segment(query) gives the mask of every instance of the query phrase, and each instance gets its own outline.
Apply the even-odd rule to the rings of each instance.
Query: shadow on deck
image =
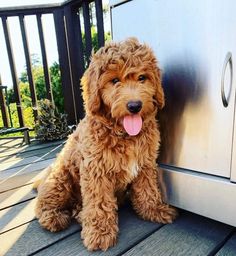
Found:
[[[22,140],[14,139],[5,139],[0,141],[0,239],[1,243],[0,250],[0,255],[84,255],[155,255],[222,255],[236,255],[236,231],[233,227],[184,211],[180,211],[180,216],[173,224],[167,225],[163,225],[144,221],[138,218],[128,206],[119,210],[119,233],[117,245],[106,252],[88,252],[81,242],[80,233],[81,228],[79,224],[73,222],[71,226],[67,230],[56,233],[51,233],[42,229],[35,218],[34,212],[34,208],[36,192],[32,190],[32,183],[43,175],[43,169],[53,162],[57,154],[63,147],[64,141],[58,141],[50,143],[39,143],[35,140],[29,145],[22,144]]]

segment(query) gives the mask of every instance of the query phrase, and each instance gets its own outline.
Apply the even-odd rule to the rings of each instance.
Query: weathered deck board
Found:
[[[9,162],[16,159],[17,158],[26,158],[34,156],[38,156],[46,154],[52,150],[54,151],[58,147],[62,147],[61,144],[60,145],[49,147],[39,148],[41,149],[35,150],[30,150],[21,152],[16,154],[10,155],[5,156],[0,158],[1,163],[8,162]]]
[[[29,145],[24,144],[22,139],[14,139],[10,138],[12,139],[7,138],[5,139],[1,138],[0,141],[0,154],[6,149],[19,148],[21,149],[28,146]]]
[[[9,178],[17,175],[17,176],[32,172],[34,171],[41,170],[49,166],[55,159],[56,158],[52,158],[42,161],[33,162],[23,166],[12,168],[10,168],[4,171],[0,172],[0,181],[5,179],[9,179]]]
[[[21,156],[19,157],[15,156],[1,163],[0,164],[0,171],[3,172],[8,169],[20,167],[27,165],[34,162],[34,163],[52,158],[55,158],[62,148],[62,145],[59,145],[55,148],[46,148],[46,151],[45,149],[39,153],[34,152],[36,153],[34,155],[26,156]]]
[[[0,255],[64,255],[81,255],[85,256],[92,255],[138,255],[153,256],[151,255],[165,256],[172,255],[176,256],[181,255],[207,255],[230,256],[236,255],[236,233],[235,229],[229,226],[194,214],[188,213],[183,211],[179,218],[173,224],[164,226],[139,219],[129,207],[122,208],[119,212],[119,226],[120,230],[117,245],[106,252],[99,251],[90,253],[83,245],[80,235],[80,224],[73,222],[69,228],[64,231],[57,233],[51,233],[41,228],[35,219],[34,208],[36,192],[32,190],[32,183],[42,177],[45,172],[43,168],[47,167],[54,160],[55,154],[61,150],[63,141],[58,141],[54,143],[42,144],[35,142],[28,146],[22,144],[22,138],[20,144],[18,139],[11,142],[7,141],[0,141],[0,178],[3,173],[7,176],[4,180],[0,180]],[[38,161],[38,157],[42,157],[45,153],[49,157],[50,153],[53,158],[45,157],[42,161]],[[2,171],[5,164],[6,170]],[[10,168],[13,164],[15,168]]]
[[[183,255],[201,255],[203,256],[208,255],[233,231],[233,227],[227,225],[196,215],[188,213],[183,213],[173,224],[165,226],[144,240],[139,244],[135,247],[131,249],[123,255],[127,256],[136,255],[134,256],[145,255],[154,255],[163,256],[176,255],[174,256]]]
[[[66,143],[65,142],[65,140],[59,140],[54,142],[46,143],[42,143],[35,141],[31,143],[33,144],[27,145],[22,145],[24,146],[19,145],[17,138],[16,140],[9,140],[9,143],[8,141],[7,146],[2,145],[1,139],[0,142],[0,162],[2,157],[18,155],[18,156],[22,154],[23,153],[30,152],[34,151],[36,154],[38,150],[43,149],[50,148],[54,148],[58,145]],[[16,144],[18,146],[13,146]]]
[[[22,153],[23,154],[33,152],[35,153],[33,154],[39,154],[37,153],[41,151],[40,150],[50,151],[48,149],[52,148],[51,149],[55,148],[60,145],[64,145],[65,143],[64,139],[59,141],[57,141],[49,143],[42,143],[36,142],[33,144],[27,145],[23,147],[15,149],[13,146],[13,148],[5,149],[0,151],[0,161],[2,160],[1,158],[7,156],[16,157],[16,156],[20,157]]]
[[[218,252],[216,255],[217,256],[235,256],[236,254],[236,233],[234,233],[234,234],[226,243]]]
[[[69,228],[64,231],[56,233],[52,233],[41,228],[37,220],[35,220],[30,222],[19,227],[9,231],[1,235],[0,236],[1,245],[0,248],[0,255],[18,256],[25,255],[29,255],[50,245],[55,243],[68,236],[77,232],[77,236],[80,237],[80,233],[78,231],[81,229],[79,224],[75,223],[70,226]]]
[[[0,220],[1,218],[0,227],[0,234],[26,223],[31,221],[36,218],[35,217],[34,210],[36,200],[34,199],[16,205],[5,209],[0,211]]]
[[[13,189],[0,194],[0,210],[12,206],[16,204],[18,204],[27,200],[32,199],[37,195],[36,191],[32,189],[32,184],[31,184],[18,188]]]
[[[63,147],[65,140],[48,143],[39,143],[35,142],[34,145],[26,146],[23,150],[17,149],[19,153],[8,156],[8,151],[4,151],[5,157],[0,158],[0,193],[11,189],[29,184],[42,177],[44,168],[48,167],[55,159],[56,155],[60,152]]]
[[[45,169],[40,169],[38,170],[29,172],[29,173],[22,174],[20,175],[16,175],[3,180],[1,181],[0,179],[0,193],[2,193],[6,191],[26,185],[31,184],[37,180],[41,178],[45,175]]]
[[[86,256],[91,255],[107,255],[111,256],[120,255],[124,251],[133,246],[150,234],[159,229],[163,225],[159,224],[150,222],[139,219],[130,208],[121,208],[119,215],[119,233],[118,242],[116,246],[110,249],[105,253],[101,251],[93,252],[88,252],[86,248],[83,245],[80,235],[75,234],[65,239],[58,244],[55,244],[43,250],[36,254],[37,255],[48,256],[52,256],[56,255],[58,256],[71,255],[69,256],[78,255]]]

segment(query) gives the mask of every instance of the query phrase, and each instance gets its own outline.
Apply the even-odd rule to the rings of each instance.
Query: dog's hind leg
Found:
[[[72,186],[71,177],[69,171],[65,169],[61,168],[56,164],[53,168],[49,175],[39,187],[38,190],[38,195],[35,210],[36,217],[38,218],[41,226],[53,232],[59,231],[66,228],[70,224],[71,216],[71,212],[69,211],[72,198]]]
[[[162,197],[160,190],[158,186],[157,174],[157,170],[152,167],[148,168],[143,168],[137,177],[133,182],[131,186],[131,199],[133,207],[137,214],[144,219],[160,223],[171,223],[175,218],[177,214],[176,210],[172,207],[168,205],[163,202]]]

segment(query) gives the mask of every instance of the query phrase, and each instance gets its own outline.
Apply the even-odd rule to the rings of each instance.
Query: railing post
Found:
[[[3,16],[2,17],[2,22],[4,34],[6,45],[8,56],[10,67],[13,85],[16,102],[16,104],[18,115],[20,127],[24,127],[24,121],[23,117],[21,101],[20,94],[18,86],[18,80],[15,65],[12,49],[11,41],[9,31],[7,17]]]
[[[73,86],[75,101],[76,108],[77,122],[84,117],[84,109],[82,96],[82,92],[80,86],[80,80],[84,72],[84,60],[83,49],[82,36],[80,20],[79,14],[77,8],[68,5],[64,9],[66,24],[67,35],[68,45],[69,56],[71,65],[71,70]]]
[[[42,16],[41,14],[37,14],[37,23],[39,35],[41,49],[43,65],[45,81],[46,86],[47,98],[51,101],[53,101],[53,97],[52,90],[51,86],[50,77],[48,66],[47,57],[46,49],[45,45],[44,34],[41,17]]]
[[[7,116],[7,108],[6,103],[5,96],[3,92],[4,88],[4,86],[2,86],[1,75],[0,78],[0,106],[2,115],[3,123],[4,127],[8,128],[10,126],[8,117]]]
[[[103,46],[104,46],[105,41],[104,34],[104,28],[103,15],[102,0],[95,0],[96,16],[97,25],[98,41],[98,46],[99,48]]]
[[[20,15],[19,18],[20,25],[22,38],[23,45],[25,57],[26,61],[27,73],[29,84],[32,102],[32,106],[35,122],[37,121],[38,112],[37,107],[37,99],[36,94],[34,81],[32,72],[32,68],[29,50],[27,34],[26,35],[25,21],[25,17],[22,15]]]
[[[68,115],[68,122],[69,124],[73,124],[77,123],[76,109],[75,102],[74,94],[72,77],[71,72],[71,65],[68,53],[67,32],[66,30],[64,16],[64,12],[62,8],[58,9],[53,12],[56,35],[57,44],[58,48],[59,60],[61,74],[62,86],[64,98],[64,107],[65,111]]]
[[[85,38],[85,49],[87,65],[87,67],[90,61],[90,58],[92,50],[92,43],[91,28],[90,15],[89,6],[89,2],[87,1],[83,1],[82,5],[83,11],[84,24]]]

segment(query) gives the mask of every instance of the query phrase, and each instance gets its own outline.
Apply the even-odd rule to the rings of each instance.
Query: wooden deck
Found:
[[[33,141],[30,146],[22,144],[22,139],[17,139],[11,140],[8,139],[4,140],[0,140],[0,255],[54,255],[81,255],[85,256],[90,255],[109,255],[113,256],[118,255],[158,255],[156,256],[176,255],[216,255],[221,256],[236,255],[236,229],[232,227],[197,215],[184,211],[180,211],[180,216],[172,225],[162,225],[144,221],[138,218],[128,206],[123,208],[119,212],[119,228],[120,230],[117,245],[106,252],[88,252],[81,242],[80,233],[81,228],[79,224],[73,223],[67,230],[57,233],[51,233],[42,229],[35,218],[33,208],[34,210],[35,198],[36,194],[32,189],[32,183],[39,178],[43,174],[42,170],[52,162],[57,154],[61,149],[64,142],[60,141],[41,144]]]

